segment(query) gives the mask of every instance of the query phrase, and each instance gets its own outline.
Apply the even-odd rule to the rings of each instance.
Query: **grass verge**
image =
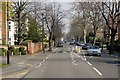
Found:
[[[8,64],[0,63],[0,68],[6,66]]]

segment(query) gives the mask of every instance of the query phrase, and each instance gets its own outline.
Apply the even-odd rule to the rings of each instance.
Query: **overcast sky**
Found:
[[[65,23],[65,27],[63,31],[64,33],[68,33],[70,28],[70,23],[69,19],[70,15],[68,15],[70,14],[66,15],[64,20],[62,21]],[[61,6],[62,4],[62,9],[67,11],[71,9],[71,3],[69,2],[60,2]],[[67,12],[66,11],[66,13],[67,13]]]

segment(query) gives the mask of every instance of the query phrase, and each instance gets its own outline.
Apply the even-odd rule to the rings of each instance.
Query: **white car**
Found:
[[[92,46],[90,47],[89,47],[87,51],[87,55],[94,55],[101,56],[101,48],[100,48],[97,46]]]

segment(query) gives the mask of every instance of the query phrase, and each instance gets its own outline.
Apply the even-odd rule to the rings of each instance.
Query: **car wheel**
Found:
[[[98,54],[98,56],[101,56],[101,54]]]

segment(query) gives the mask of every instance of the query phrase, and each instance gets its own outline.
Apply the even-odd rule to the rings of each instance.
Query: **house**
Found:
[[[1,7],[0,8],[0,44],[4,44],[7,45],[9,41],[10,45],[14,45],[14,34],[13,36],[14,32],[14,21],[11,20],[11,16],[10,12],[11,8],[11,2],[6,3],[8,2],[0,2],[0,6],[3,6]],[[7,3],[9,7],[9,19],[7,22]],[[7,24],[8,22],[8,26]]]
[[[96,38],[102,40],[104,37],[104,26],[101,26],[97,29],[96,34]]]
[[[8,32],[8,44],[13,45],[14,45],[15,41],[15,37],[14,36],[15,32],[15,28],[14,21],[13,21],[9,19],[8,22],[8,28],[7,26]]]

